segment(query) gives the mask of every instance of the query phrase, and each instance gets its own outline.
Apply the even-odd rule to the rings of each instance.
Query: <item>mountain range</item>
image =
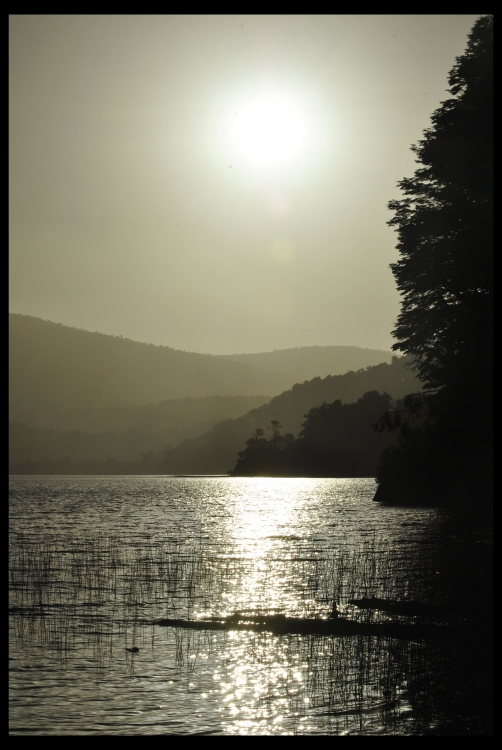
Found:
[[[257,428],[267,429],[273,419],[279,421],[284,431],[297,435],[307,412],[313,407],[339,399],[344,403],[353,403],[369,390],[387,392],[396,399],[420,387],[405,359],[391,356],[391,363],[382,362],[340,374],[317,377],[298,383],[272,398],[268,395],[192,395],[153,403],[129,405],[103,405],[116,377],[120,397],[139,402],[145,398],[146,386],[135,391],[130,377],[127,389],[120,378],[120,370],[128,356],[136,365],[136,378],[143,371],[152,389],[166,380],[163,393],[173,388],[171,378],[180,377],[188,361],[199,367],[195,378],[185,380],[185,388],[196,381],[202,390],[205,372],[213,377],[219,366],[226,376],[224,383],[231,384],[239,367],[244,374],[244,381],[233,380],[242,389],[270,375],[269,385],[278,377],[294,379],[294,372],[304,374],[319,361],[319,367],[329,367],[330,355],[343,368],[352,355],[358,364],[366,352],[376,358],[387,353],[353,347],[311,347],[252,355],[238,355],[234,358],[192,354],[192,360],[175,356],[186,353],[127,340],[73,329],[26,316],[11,316],[11,385],[10,466],[13,473],[175,473],[200,474],[225,473],[233,467],[246,441]],[[86,379],[90,366],[77,370],[86,352],[99,373],[105,374],[102,388],[96,374]],[[93,406],[81,406],[90,393]],[[115,392],[108,400],[116,403],[118,398]],[[155,364],[163,372],[151,372]],[[293,374],[287,375],[288,365]]]
[[[256,429],[263,429],[266,436],[271,437],[271,421],[278,421],[282,432],[297,435],[309,410],[324,403],[331,403],[338,399],[343,403],[354,403],[368,391],[386,393],[398,400],[408,393],[420,391],[422,386],[410,368],[411,359],[406,357],[393,357],[391,364],[384,363],[339,375],[313,379],[301,384],[295,384],[293,388],[275,397],[268,402],[240,417],[220,423],[200,436],[186,440],[164,454],[163,460],[164,474],[225,473],[235,467],[238,452],[244,449],[246,440],[250,438]]]
[[[315,406],[338,399],[345,403],[354,403],[368,390],[387,392],[395,399],[420,388],[407,360],[383,351],[344,346],[304,347],[255,354],[213,355],[192,353],[70,327],[24,315],[9,314],[10,465],[14,473],[29,465],[34,472],[59,473],[54,462],[60,461],[61,471],[90,473],[103,470],[102,462],[134,473],[146,454],[150,464],[165,473],[225,473],[235,465],[238,453],[256,428],[267,430],[272,420],[279,421],[284,431],[297,435],[307,412]]]
[[[256,354],[220,356],[187,352],[75,328],[29,316],[10,313],[9,318],[9,409],[11,421],[24,422],[47,428],[87,429],[88,416],[83,410],[144,406],[174,399],[215,396],[261,396],[270,398],[316,375],[332,375],[391,360],[391,352],[353,347],[309,347]],[[100,431],[109,429],[109,415],[104,413],[101,427],[96,412],[93,418],[93,429]],[[78,409],[83,420],[79,424]]]

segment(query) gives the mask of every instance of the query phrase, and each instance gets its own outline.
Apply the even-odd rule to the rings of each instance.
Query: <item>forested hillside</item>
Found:
[[[138,443],[138,429],[129,430],[121,434],[115,433],[88,434],[78,431],[62,434],[34,430],[23,425],[14,425],[12,432],[12,445],[16,447],[18,458],[26,447],[44,443],[53,453],[53,458],[46,451],[44,460],[39,450],[36,458],[23,465],[11,459],[11,473],[104,473],[225,474],[235,466],[239,452],[257,428],[262,428],[268,437],[271,423],[275,419],[282,425],[282,431],[297,435],[309,410],[324,403],[331,403],[338,399],[343,403],[354,403],[368,391],[388,392],[395,399],[421,388],[413,373],[406,367],[408,359],[395,357],[390,365],[385,363],[342,375],[319,378],[300,384],[238,418],[223,421],[196,437],[185,440],[172,449],[168,449],[168,443],[159,442],[159,434],[151,433]],[[155,425],[151,418],[148,407],[141,411],[147,424]],[[127,411],[117,410],[117,414],[124,415]],[[134,425],[141,425],[141,418]]]
[[[185,441],[172,450],[167,452],[163,464],[165,473],[225,473],[235,467],[238,452],[243,450],[246,442],[257,429],[261,428],[270,437],[272,420],[277,420],[282,426],[282,432],[297,435],[308,411],[314,407],[340,399],[344,403],[354,403],[368,391],[386,392],[395,399],[401,398],[408,393],[422,389],[413,372],[406,367],[409,359],[394,357],[391,364],[382,364],[342,375],[317,378],[302,384],[297,384],[291,389],[242,417],[216,425],[212,430],[194,439]]]
[[[310,409],[297,439],[291,434],[281,434],[279,422],[272,422],[272,436],[267,439],[262,429],[257,429],[252,437],[246,441],[246,450],[239,452],[239,459],[231,474],[237,476],[330,477],[374,477],[382,451],[394,443],[396,438],[388,432],[378,431],[373,428],[384,413],[402,409],[402,400],[395,401],[387,394],[380,394],[375,391],[367,391],[355,404],[343,404],[339,400]]]

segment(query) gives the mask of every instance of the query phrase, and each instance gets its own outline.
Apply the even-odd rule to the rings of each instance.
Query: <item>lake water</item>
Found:
[[[463,535],[452,530],[446,512],[433,509],[384,508],[371,501],[376,488],[372,479],[309,479],[194,477],[11,477],[10,486],[10,730],[12,734],[66,735],[73,734],[202,734],[281,735],[306,734],[413,735],[455,724],[460,734],[488,732],[480,693],[487,667],[465,644],[362,636],[299,635],[244,631],[207,631],[157,626],[150,621],[165,617],[199,619],[243,613],[327,618],[334,598],[342,615],[358,620],[411,622],[414,618],[359,608],[348,601],[371,596],[399,602],[417,601],[428,606],[426,621],[441,624],[459,620],[455,605],[459,582],[470,602],[469,617],[476,620],[478,587],[461,562],[474,549],[484,560],[489,538],[482,531]]]

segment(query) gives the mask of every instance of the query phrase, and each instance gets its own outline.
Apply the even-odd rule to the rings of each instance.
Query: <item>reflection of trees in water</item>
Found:
[[[480,633],[490,605],[490,557],[485,537],[445,533],[441,547],[420,538],[394,548],[372,535],[362,536],[358,543],[326,555],[305,548],[299,556],[288,561],[288,576],[296,590],[297,616],[327,617],[335,598],[342,616],[365,622],[383,621],[455,624],[466,622],[472,626],[471,635],[450,641],[411,641],[372,637],[343,637],[242,632],[232,634],[174,629],[167,636],[174,640],[175,667],[194,680],[208,657],[232,679],[232,665],[246,663],[250,674],[259,674],[260,694],[253,698],[252,712],[266,717],[280,699],[291,731],[303,732],[312,721],[325,732],[390,733],[422,733],[435,724],[450,726],[454,718],[468,718],[466,731],[460,721],[456,734],[488,727],[488,647],[480,648]],[[270,613],[278,603],[265,601],[268,582],[284,571],[284,561],[218,557],[199,544],[179,544],[175,539],[131,549],[124,539],[69,540],[59,537],[38,542],[21,536],[14,539],[10,563],[11,609],[16,637],[27,644],[44,645],[69,662],[83,648],[92,650],[95,667],[103,672],[119,649],[123,655],[125,646],[154,644],[159,632],[150,622],[157,617],[191,618],[197,610],[217,615],[228,614],[226,602],[245,602],[245,590],[232,600],[227,597],[258,571],[263,585],[255,594],[259,601],[249,603],[249,612]],[[126,653],[129,674],[134,674],[136,656]]]

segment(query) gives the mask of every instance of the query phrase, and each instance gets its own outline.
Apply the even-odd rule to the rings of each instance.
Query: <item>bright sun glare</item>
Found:
[[[268,96],[252,100],[243,105],[229,124],[228,135],[230,142],[245,156],[253,160],[257,160],[265,164],[276,163],[293,157],[301,148],[305,139],[305,127],[298,109],[284,97]]]
[[[286,92],[269,90],[249,92],[236,97],[223,107],[216,129],[216,139],[229,164],[243,167],[248,171],[263,173],[269,171],[297,169],[310,159],[319,144],[319,140],[311,105],[300,95]]]

